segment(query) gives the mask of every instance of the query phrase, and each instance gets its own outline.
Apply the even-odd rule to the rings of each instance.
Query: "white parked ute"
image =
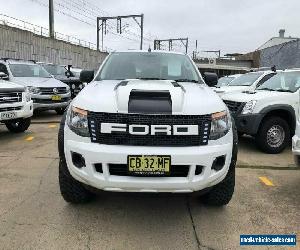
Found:
[[[233,195],[235,180],[235,168],[237,153],[237,134],[226,106],[221,100],[204,82],[192,60],[187,55],[171,52],[132,51],[128,52],[115,52],[110,54],[95,76],[93,72],[83,71],[80,78],[84,82],[90,82],[72,102],[61,124],[59,135],[59,151],[60,155],[59,172],[59,183],[62,196],[68,202],[76,203],[88,201],[92,196],[91,188],[120,192],[157,192],[188,193],[198,191],[205,193],[203,200],[209,204],[224,205],[228,203]],[[205,80],[214,81],[211,75]]]
[[[263,151],[269,153],[279,153],[288,145],[295,130],[296,121],[299,119],[299,98],[300,76],[300,70],[286,70],[278,73],[252,92],[226,94],[222,97],[226,105],[227,105],[233,116],[239,133],[251,135],[255,137],[258,147]]]
[[[7,83],[6,79],[9,77],[5,74],[0,72],[0,123],[4,123],[8,129],[12,132],[16,133],[23,132],[29,128],[31,121],[31,117],[33,114],[33,103],[31,100],[30,94],[24,86],[12,83]]]
[[[300,167],[300,122],[298,118],[296,125],[296,129],[295,134],[292,139],[292,149],[294,156],[295,165],[298,167]]]
[[[266,81],[275,75],[276,75],[276,72],[272,71],[259,71],[255,72],[250,72],[242,75],[238,77],[229,83],[225,86],[219,86],[217,85],[214,89],[214,90],[221,98],[224,94],[236,92],[250,91],[250,92],[255,90],[255,89],[261,85]]]
[[[59,114],[63,114],[65,109],[68,105],[71,98],[71,94],[69,86],[51,76],[41,65],[37,64],[33,61],[28,61],[12,59],[4,58],[0,60],[0,71],[8,75],[7,83],[13,82],[20,84],[28,88],[31,93],[32,98],[34,107],[34,111],[41,110],[55,110]]]

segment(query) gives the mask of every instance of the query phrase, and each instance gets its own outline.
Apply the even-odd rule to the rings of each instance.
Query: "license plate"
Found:
[[[61,96],[55,95],[56,96],[52,96],[52,100],[55,101],[59,101],[63,98]]]
[[[138,175],[145,175],[152,176],[163,175],[167,175],[170,173],[171,161],[171,156],[156,156],[150,155],[152,156],[142,155],[135,155],[133,156],[129,155],[127,160],[128,170],[129,174]]]
[[[7,120],[16,118],[17,116],[16,112],[3,112],[5,113],[1,113],[1,119],[3,120]]]

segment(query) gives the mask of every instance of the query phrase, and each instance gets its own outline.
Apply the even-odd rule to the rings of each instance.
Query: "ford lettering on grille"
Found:
[[[159,115],[114,113],[94,112],[89,112],[88,117],[91,141],[95,143],[110,145],[125,145],[148,146],[179,146],[183,147],[188,146],[196,146],[207,145],[210,132],[211,120],[211,115]]]
[[[171,136],[172,135],[197,135],[199,134],[199,130],[198,125],[172,125],[174,126],[168,125],[152,125],[130,124],[132,125],[113,123],[101,123],[101,133],[108,133],[121,132],[128,133],[132,135],[157,135],[162,134]]]

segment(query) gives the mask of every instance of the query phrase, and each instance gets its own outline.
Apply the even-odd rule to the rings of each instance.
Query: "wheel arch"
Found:
[[[289,105],[272,105],[263,109],[260,113],[264,114],[263,115],[263,116],[258,129],[260,129],[260,128],[264,121],[270,117],[275,117],[273,116],[280,117],[286,121],[287,121],[288,124],[290,128],[291,135],[294,135],[295,131],[296,123],[296,116],[295,111],[293,107]]]

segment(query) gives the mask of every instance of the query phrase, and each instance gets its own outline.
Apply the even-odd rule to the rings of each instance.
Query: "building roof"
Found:
[[[258,48],[257,50],[261,50],[271,47],[278,45],[283,44],[288,42],[297,40],[299,38],[287,37],[274,37],[270,39]]]

